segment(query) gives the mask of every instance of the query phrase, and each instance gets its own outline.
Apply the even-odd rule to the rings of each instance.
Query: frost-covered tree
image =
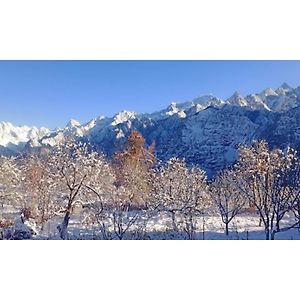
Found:
[[[114,207],[114,203],[118,197],[117,194],[116,181],[116,177],[113,169],[109,161],[102,155],[98,154],[96,158],[95,164],[93,168],[93,172],[85,182],[83,188],[83,195],[84,201],[83,206],[85,213],[85,223],[94,227],[100,228],[100,231],[103,239],[110,239],[112,238],[110,230],[111,228],[111,224],[110,220],[112,211]]]
[[[300,183],[299,168],[299,160],[296,154],[296,151],[290,148],[284,151],[278,149],[272,150],[269,149],[267,142],[263,141],[256,141],[250,146],[241,146],[239,150],[239,157],[235,168],[239,175],[240,181],[238,186],[251,205],[256,208],[259,215],[263,223],[265,231],[266,239],[274,239],[276,234],[282,230],[280,225],[283,218],[286,216],[287,212],[293,209],[299,198],[299,187]]]
[[[50,171],[50,158],[48,152],[43,154],[33,154],[22,158],[19,163],[22,174],[22,202],[23,212],[26,216],[34,219],[43,228],[44,223],[56,214],[58,209],[57,205],[54,201],[53,193],[56,183]]]
[[[166,212],[170,215],[172,223],[172,228],[174,231],[178,231],[179,224],[182,226],[188,237],[190,239],[194,238],[195,229],[196,227],[195,220],[195,216],[203,214],[205,209],[209,204],[208,188],[204,171],[196,167],[189,169],[183,159],[171,158],[165,165],[153,172],[152,177],[152,186],[151,203],[154,208],[160,211]],[[177,215],[181,221],[182,222],[178,222]]]
[[[225,233],[228,237],[229,233],[229,224],[241,210],[245,204],[245,199],[242,194],[240,188],[237,186],[239,181],[236,174],[233,170],[228,170],[219,174],[210,187],[212,198],[220,214],[222,221],[225,226]]]
[[[20,188],[21,176],[21,172],[16,157],[7,157],[1,156],[0,159],[0,199],[2,208],[6,204],[17,205],[18,207],[21,197]]]
[[[51,171],[56,183],[55,192],[57,197],[60,201],[65,213],[62,224],[58,226],[61,238],[65,239],[67,235],[67,229],[71,215],[75,205],[79,203],[83,206],[86,202],[85,199],[86,195],[85,190],[89,187],[90,192],[93,187],[93,184],[98,176],[102,166],[102,156],[95,152],[90,150],[86,144],[77,143],[73,141],[67,141],[67,142],[56,147],[53,151],[51,158]]]
[[[102,240],[103,239],[117,239],[121,240],[125,238],[126,234],[135,226],[138,230],[140,226],[136,225],[137,221],[143,216],[143,209],[133,209],[131,201],[122,186],[114,189],[108,194],[104,195],[98,194],[97,189],[94,190],[98,199],[85,205],[85,215],[86,213],[85,223],[92,225],[100,230]]]
[[[195,239],[196,223],[197,217],[202,216],[202,222],[204,222],[204,216],[205,212],[207,212],[209,207],[211,207],[211,199],[209,194],[206,175],[204,171],[198,167],[194,167],[189,170],[188,175],[188,179],[186,182],[186,190],[185,195],[182,200],[187,203],[183,210],[184,220],[183,228],[187,235],[188,239]],[[203,236],[204,234],[204,223],[203,225]]]
[[[138,219],[141,213],[141,209],[137,210],[132,208],[131,204],[131,200],[125,190],[122,187],[118,189],[116,196],[117,196],[112,203],[111,209],[111,213],[110,215],[113,226],[113,231],[115,236],[120,240],[124,239],[126,233],[134,226]]]

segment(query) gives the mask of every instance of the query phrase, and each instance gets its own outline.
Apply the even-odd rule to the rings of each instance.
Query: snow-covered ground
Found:
[[[228,237],[224,233],[224,226],[219,216],[206,216],[203,222],[203,218],[199,218],[197,221],[196,239],[203,240],[264,240],[265,238],[264,228],[259,226],[259,218],[255,215],[248,215],[237,216],[232,222],[230,228],[230,233]],[[146,221],[146,226],[143,218],[138,224],[132,227],[128,232],[125,239],[145,239],[152,240],[187,239],[186,235],[183,231],[175,232],[171,230],[171,221],[169,217],[165,216],[152,219]],[[84,219],[82,215],[78,215],[71,218],[68,230],[69,232],[69,239],[101,239],[101,234],[98,226],[92,227],[83,225]],[[57,225],[61,222],[62,218],[58,218],[49,222],[44,226],[44,230],[34,237],[36,239],[59,239],[57,228]],[[296,229],[292,229],[276,234],[276,240],[300,240],[300,230]],[[282,225],[289,223],[287,218]],[[118,239],[115,235],[113,238]]]
[[[252,214],[242,214],[234,218],[229,227],[230,231],[229,236],[224,235],[225,228],[221,220],[220,216],[216,215],[212,216],[199,217],[196,222],[196,230],[195,239],[203,240],[265,240],[264,228],[259,225],[259,216]],[[187,239],[187,234],[181,229],[179,221],[179,232],[172,231],[171,218],[166,214],[160,214],[150,218],[146,215],[139,218],[138,222],[130,228],[126,234],[124,239],[168,240],[173,239]],[[102,237],[99,226],[93,226],[86,224],[84,213],[77,212],[71,217],[68,229],[68,239],[72,240],[77,239],[84,240],[89,239],[102,239]],[[63,216],[59,216],[50,220],[44,225],[42,229],[37,226],[31,220],[25,222],[25,227],[33,229],[34,233],[31,239],[55,239],[60,239],[57,227],[63,220]],[[15,221],[15,228],[20,228],[20,215],[17,209],[6,206],[0,209],[0,215],[1,219],[10,219]],[[300,230],[297,228],[277,233],[275,239],[278,240],[300,240]],[[281,224],[282,228],[289,225],[289,216]],[[108,228],[112,234],[111,239],[118,239],[113,232],[113,225]]]

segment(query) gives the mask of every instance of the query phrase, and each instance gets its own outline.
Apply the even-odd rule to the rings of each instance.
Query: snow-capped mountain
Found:
[[[166,109],[150,114],[143,114],[143,116],[148,117],[153,120],[160,120],[166,118],[170,116],[176,115],[181,118],[185,118],[186,117],[186,113],[190,111],[191,108],[198,112],[210,106],[220,106],[224,105],[224,101],[212,95],[204,95],[206,96],[201,96],[196,98],[191,101],[183,102],[182,103],[172,102]]]
[[[44,127],[40,128],[25,126],[14,126],[8,122],[0,122],[0,151],[7,153],[14,153],[20,151],[30,140],[33,145],[40,139],[44,136],[49,134],[50,130]]]
[[[173,156],[185,158],[188,163],[201,165],[207,172],[210,177],[235,161],[238,145],[242,143],[249,143],[254,139],[266,138],[272,146],[285,148],[290,145],[300,149],[300,87],[293,89],[285,83],[275,90],[268,88],[261,92],[244,96],[237,92],[225,101],[212,95],[202,96],[186,102],[180,103],[172,102],[166,109],[150,114],[138,114],[134,112],[123,111],[112,117],[99,117],[81,125],[77,120],[71,120],[64,128],[50,132],[47,128],[14,127],[10,124],[4,131],[0,129],[0,142],[2,153],[9,149],[15,151],[35,151],[45,147],[51,147],[63,142],[70,137],[89,142],[97,148],[110,156],[121,147],[127,137],[133,129],[140,131],[144,136],[148,144],[156,142],[157,157],[163,161]]]
[[[231,97],[227,99],[227,103],[231,105],[243,107],[248,106],[248,104],[247,100],[243,97],[242,96],[237,90]]]

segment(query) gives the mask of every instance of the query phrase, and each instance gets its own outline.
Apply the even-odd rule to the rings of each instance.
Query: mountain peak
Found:
[[[48,134],[49,134],[50,130],[46,128],[42,127],[41,128],[25,126],[15,126],[12,124],[8,122],[0,122],[0,145],[12,150],[19,150],[17,145],[23,146],[25,142],[26,143],[31,139],[38,139]]]
[[[235,91],[230,98],[229,97],[227,101],[235,99],[243,99],[243,96],[239,93],[241,92]]]
[[[128,121],[136,118],[136,113],[132,111],[128,111],[124,110],[114,116],[114,121],[113,119],[112,125],[114,125],[114,126],[119,124],[124,123]]]
[[[170,102],[172,103],[168,106],[166,114],[168,116],[176,115],[176,114],[181,118],[185,118],[186,116],[185,111],[184,113],[184,108],[187,108],[192,106],[192,102],[186,102],[178,106],[176,102]]]
[[[288,91],[292,90],[292,87],[288,85],[288,84],[284,82],[280,87],[281,88]]]
[[[177,107],[177,103],[174,101],[172,101],[169,106],[168,108],[173,108]]]
[[[3,131],[5,128],[11,128],[14,126],[9,122],[2,121],[1,123],[0,121],[0,125]]]
[[[72,128],[81,126],[80,122],[74,119],[72,119],[67,123],[66,127],[68,128]]]
[[[279,95],[271,88],[266,88],[261,94],[261,95],[266,96],[274,96]]]
[[[247,106],[248,104],[247,102],[237,90],[232,96],[228,99],[227,100],[228,103],[236,106]]]

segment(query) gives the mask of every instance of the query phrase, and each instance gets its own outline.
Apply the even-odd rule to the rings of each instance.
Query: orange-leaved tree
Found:
[[[133,130],[124,145],[123,149],[114,155],[115,166],[117,181],[117,186],[124,189],[124,200],[129,201],[131,206],[144,206],[146,203],[150,187],[150,170],[156,162],[155,151],[155,145],[154,141],[150,147],[146,146],[144,137],[137,130]]]

